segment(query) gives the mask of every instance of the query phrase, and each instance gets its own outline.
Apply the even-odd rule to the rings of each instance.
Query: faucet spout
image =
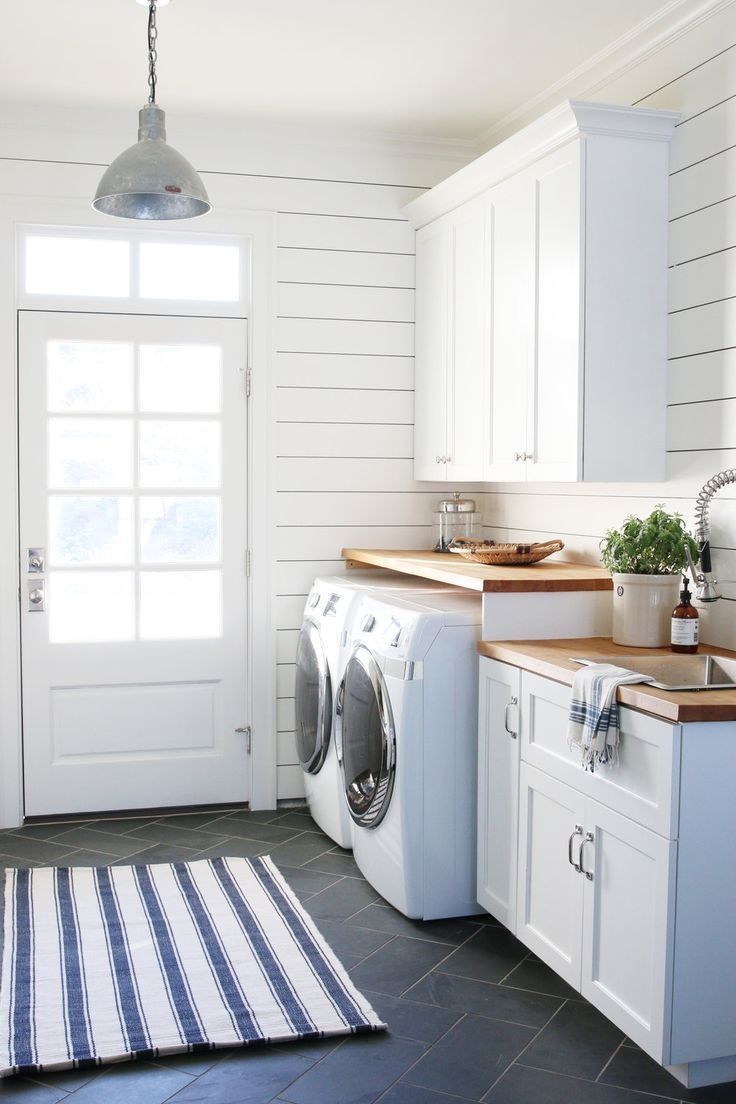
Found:
[[[695,511],[695,535],[699,550],[699,571],[695,571],[692,565],[693,576],[696,587],[696,597],[699,601],[707,603],[714,602],[721,597],[717,589],[715,580],[711,578],[710,531],[710,507],[713,496],[725,486],[736,483],[736,469],[727,469],[715,475],[704,485],[697,497]]]

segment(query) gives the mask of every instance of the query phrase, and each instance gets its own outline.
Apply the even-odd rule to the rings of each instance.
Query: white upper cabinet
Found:
[[[476,480],[483,463],[484,399],[488,385],[489,330],[488,295],[488,205],[483,196],[432,222],[417,234],[417,309],[425,323],[417,328],[416,361],[422,365],[415,382],[415,475],[418,480]]]
[[[667,206],[669,143],[677,117],[676,113],[569,101],[409,204],[405,211],[417,229],[416,478],[502,481],[655,481],[665,477]]]

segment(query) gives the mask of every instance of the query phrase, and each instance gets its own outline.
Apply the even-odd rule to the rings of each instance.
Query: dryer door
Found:
[[[295,694],[296,740],[297,755],[303,770],[308,773],[317,773],[321,768],[328,750],[332,726],[332,691],[330,675],[325,651],[317,624],[309,619],[303,624],[297,645]]]
[[[394,783],[396,755],[394,722],[383,676],[369,649],[358,644],[347,663],[339,700],[345,792],[351,817],[360,827],[375,828],[388,810]]]

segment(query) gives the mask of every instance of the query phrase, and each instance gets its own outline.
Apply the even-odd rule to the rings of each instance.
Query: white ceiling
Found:
[[[538,0],[175,0],[159,11],[159,102],[166,108],[203,116],[218,112],[260,122],[299,123],[450,139],[471,139],[655,15],[687,5],[681,0]],[[137,107],[147,98],[146,9],[131,0],[3,0],[0,52],[0,99],[6,104]]]

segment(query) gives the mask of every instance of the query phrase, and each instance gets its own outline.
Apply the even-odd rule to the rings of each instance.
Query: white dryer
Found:
[[[313,818],[320,828],[342,848],[352,847],[351,825],[343,790],[342,775],[333,736],[334,722],[334,697],[343,673],[355,605],[363,592],[377,592],[378,587],[393,592],[424,590],[443,592],[449,588],[432,582],[380,570],[352,570],[344,576],[318,577],[312,587],[306,603],[303,622],[297,646],[295,684],[296,751],[304,774],[305,796]]]
[[[363,875],[383,897],[408,917],[429,919],[479,913],[476,892],[477,693],[477,643],[480,634],[481,606],[479,596],[454,593],[389,595],[363,594],[354,614],[351,645],[337,699],[337,719],[346,801],[351,820],[354,857]]]

